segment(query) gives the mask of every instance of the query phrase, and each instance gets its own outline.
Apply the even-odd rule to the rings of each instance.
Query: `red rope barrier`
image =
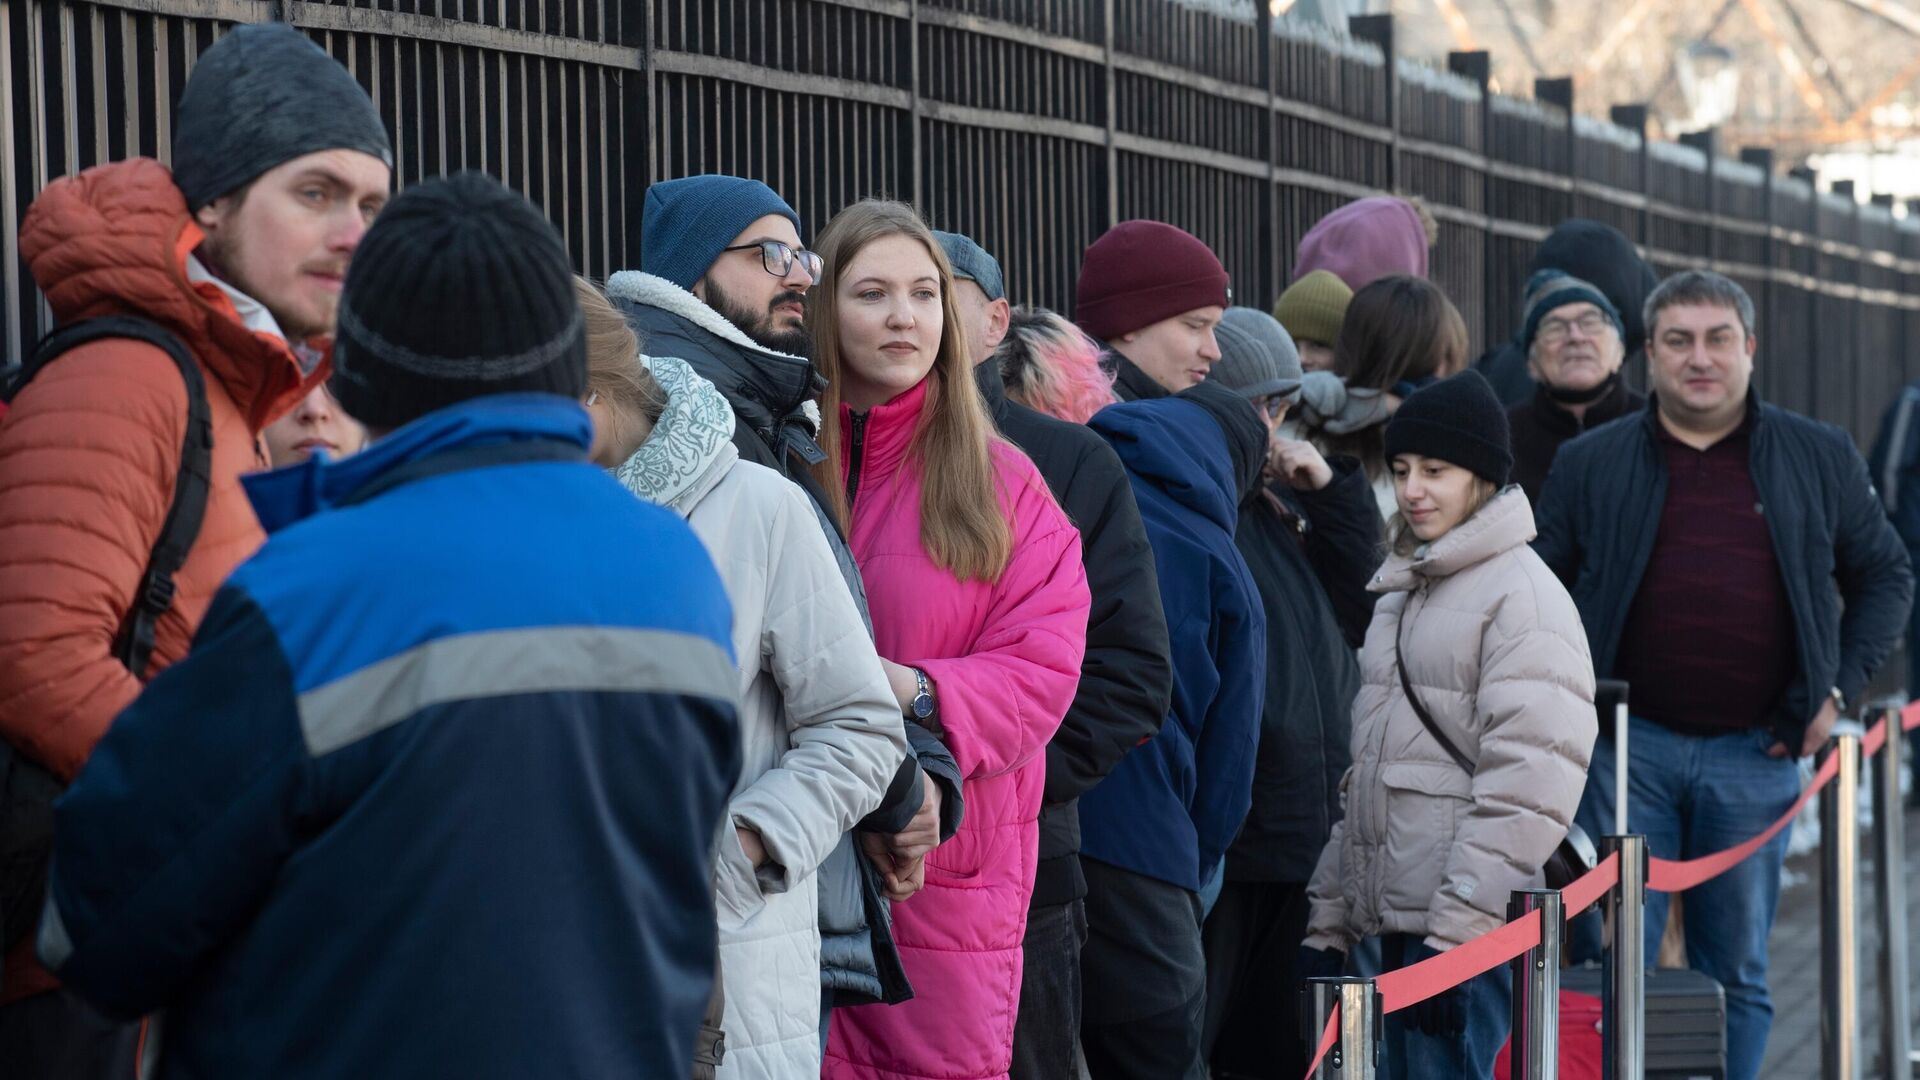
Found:
[[[1379,977],[1375,982],[1382,999],[1383,1016],[1414,1005],[1508,962],[1541,944],[1538,912],[1533,912],[1482,936],[1439,955]],[[1648,889],[1663,892],[1683,892],[1728,871],[1777,836],[1837,773],[1837,760],[1829,756],[1791,808],[1758,836],[1731,848],[1691,860],[1650,859]],[[1618,854],[1609,855],[1593,869],[1561,891],[1565,916],[1568,921],[1594,904],[1618,883]],[[1310,1079],[1338,1038],[1338,1008],[1334,1009],[1325,1026],[1306,1078]],[[1885,715],[1863,737],[1861,747],[1863,762],[1884,747],[1888,732]],[[1901,728],[1908,732],[1920,727],[1920,701],[1901,711]]]

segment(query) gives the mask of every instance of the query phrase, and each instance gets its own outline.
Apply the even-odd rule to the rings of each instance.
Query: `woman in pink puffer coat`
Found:
[[[830,384],[823,400],[823,485],[833,492],[867,588],[877,646],[903,710],[941,737],[963,772],[967,807],[957,835],[920,860],[887,860],[889,892],[912,899],[894,906],[894,934],[917,997],[898,1006],[870,1005],[834,1010],[824,1075],[842,1080],[1003,1077],[1008,1073],[1021,976],[1021,944],[1035,874],[1045,748],[1076,693],[1090,601],[1076,533],[1027,457],[997,436],[976,390],[953,298],[951,269],[937,241],[909,207],[869,199],[839,214],[817,238],[825,272],[809,298],[818,365]]]

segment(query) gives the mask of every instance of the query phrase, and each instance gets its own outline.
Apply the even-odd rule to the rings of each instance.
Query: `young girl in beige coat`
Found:
[[[1361,937],[1380,936],[1385,970],[1407,966],[1499,927],[1512,890],[1542,885],[1542,867],[1567,832],[1577,807],[1596,730],[1593,671],[1582,624],[1567,591],[1528,546],[1535,533],[1531,506],[1518,487],[1505,486],[1512,462],[1506,417],[1485,379],[1471,370],[1420,390],[1406,400],[1384,433],[1398,510],[1390,528],[1393,550],[1369,587],[1382,594],[1361,655],[1363,684],[1354,704],[1352,765],[1343,782],[1345,820],[1334,828],[1309,890],[1312,907],[1303,972],[1335,975],[1346,951]],[[1386,1076],[1427,1080],[1485,1080],[1508,1034],[1510,1001],[1506,971],[1497,969],[1386,1020]],[[1468,762],[1464,768],[1419,717],[1420,708]]]

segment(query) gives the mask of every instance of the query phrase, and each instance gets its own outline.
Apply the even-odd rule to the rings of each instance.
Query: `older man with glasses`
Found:
[[[1557,270],[1541,270],[1527,283],[1525,317],[1518,343],[1526,352],[1530,372],[1538,385],[1533,399],[1509,411],[1515,462],[1513,476],[1536,504],[1560,446],[1590,429],[1643,408],[1646,399],[1627,387],[1619,375],[1626,353],[1622,316],[1598,287]]]

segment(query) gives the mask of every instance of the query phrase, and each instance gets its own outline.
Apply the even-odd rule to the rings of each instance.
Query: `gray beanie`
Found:
[[[1254,308],[1237,306],[1227,309],[1215,332],[1222,357],[1210,368],[1209,380],[1252,400],[1279,394],[1291,400],[1299,395],[1302,384],[1302,367],[1298,351],[1290,335],[1272,315]]]
[[[392,151],[386,130],[368,95],[342,65],[301,32],[281,22],[236,26],[199,57],[178,103],[172,152],[172,172],[192,211],[249,183],[264,173],[305,154],[337,149],[361,151],[392,167]]]

